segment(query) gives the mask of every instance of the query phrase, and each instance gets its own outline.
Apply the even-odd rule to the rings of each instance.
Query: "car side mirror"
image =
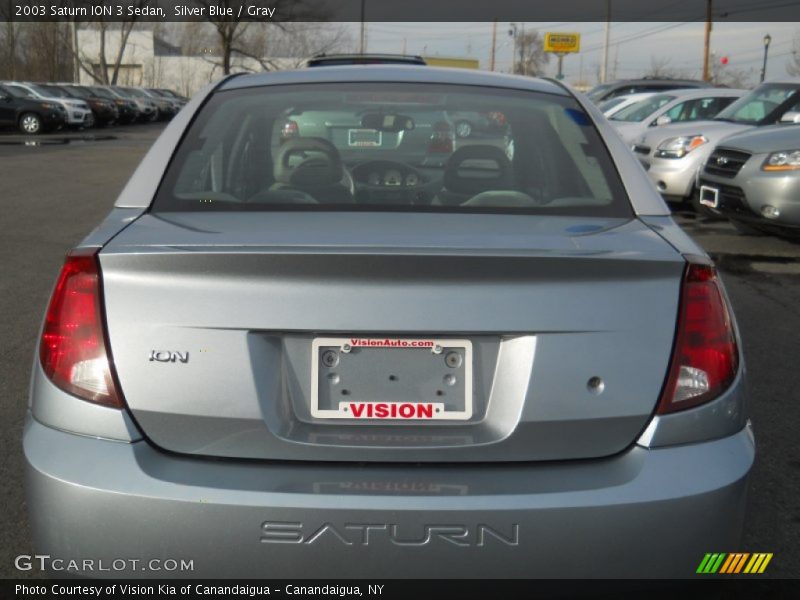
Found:
[[[780,119],[780,123],[788,123],[795,124],[800,123],[800,112],[796,111],[789,111],[784,113]]]
[[[0,92],[0,101],[8,101],[12,98],[10,96]]]
[[[662,115],[657,118],[655,122],[656,127],[657,126],[663,126],[672,123],[672,118],[667,115]]]

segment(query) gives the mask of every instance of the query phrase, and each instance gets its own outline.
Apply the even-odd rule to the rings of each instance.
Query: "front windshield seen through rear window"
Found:
[[[645,120],[657,110],[668,103],[675,99],[675,96],[662,94],[649,97],[633,104],[618,111],[611,116],[609,120],[628,122],[640,122]]]
[[[800,109],[800,97],[797,93],[800,86],[789,84],[766,84],[757,88],[752,92],[733,103],[719,113],[714,119],[746,124],[758,124],[769,119],[777,121],[783,112]]]
[[[630,216],[630,206],[610,158],[593,124],[574,99],[562,95],[458,85],[369,83],[330,83],[260,87],[218,92],[211,97],[193,123],[171,163],[153,205],[153,211],[250,210],[384,210],[491,212],[534,212],[607,216]]]

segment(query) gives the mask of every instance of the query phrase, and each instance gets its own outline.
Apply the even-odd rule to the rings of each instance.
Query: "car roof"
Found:
[[[800,85],[800,78],[796,77],[787,77],[783,78],[778,78],[766,80],[763,84],[789,84]]]
[[[700,80],[690,79],[655,78],[646,78],[640,78],[616,80],[607,84],[610,86],[624,86],[632,84],[654,83],[675,84],[681,85],[686,84],[696,85],[702,87],[714,87],[711,83]]]
[[[225,81],[219,86],[218,90],[229,90],[274,85],[343,82],[431,83],[466,85],[525,90],[568,96],[569,92],[559,84],[543,79],[466,69],[408,65],[350,65],[346,66],[333,66],[317,69],[290,70],[233,76]]]

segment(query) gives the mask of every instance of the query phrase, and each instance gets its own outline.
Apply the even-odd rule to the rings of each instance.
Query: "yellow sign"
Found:
[[[436,57],[424,56],[423,58],[428,66],[474,69],[479,69],[480,64],[478,59],[466,58]]]
[[[555,53],[577,53],[580,49],[580,34],[576,33],[554,33],[550,32],[545,34],[544,43],[544,51]]]

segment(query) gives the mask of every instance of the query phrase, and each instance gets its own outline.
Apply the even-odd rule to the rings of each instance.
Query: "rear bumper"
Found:
[[[194,571],[169,573],[174,576],[255,577],[692,577],[705,552],[737,550],[743,523],[747,477],[754,459],[754,442],[749,427],[732,436],[710,442],[650,450],[637,446],[611,459],[568,463],[440,466],[241,462],[193,459],[163,454],[145,442],[123,443],[81,436],[46,427],[29,417],[24,432],[27,498],[37,553],[70,560],[181,559],[193,561]],[[153,576],[153,572],[123,571],[85,574],[96,576]]]

